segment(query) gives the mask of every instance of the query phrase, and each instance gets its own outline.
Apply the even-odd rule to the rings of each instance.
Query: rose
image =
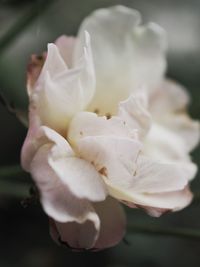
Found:
[[[43,208],[49,217],[52,237],[56,240],[77,249],[100,249],[117,244],[123,237],[125,230],[125,217],[120,202],[132,207],[141,207],[154,216],[158,216],[167,211],[181,210],[191,202],[192,196],[187,183],[195,176],[196,166],[191,161],[189,153],[196,145],[199,139],[199,123],[191,120],[186,113],[186,108],[189,101],[188,95],[179,85],[164,79],[165,65],[166,38],[164,31],[158,26],[152,23],[145,26],[140,26],[140,16],[137,11],[120,6],[96,11],[82,23],[77,38],[62,36],[53,44],[48,44],[48,52],[40,58],[33,56],[28,73],[29,115],[29,129],[22,151],[22,165],[25,170],[30,172],[39,189]]]

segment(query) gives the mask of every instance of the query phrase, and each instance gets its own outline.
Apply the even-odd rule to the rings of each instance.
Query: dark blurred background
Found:
[[[0,0],[0,92],[16,107],[25,110],[27,109],[26,82],[26,67],[31,53],[40,53],[45,50],[48,42],[52,42],[61,34],[75,35],[82,19],[95,9],[112,5],[121,4],[129,6],[139,10],[143,17],[144,22],[153,21],[164,27],[168,33],[169,44],[168,61],[168,76],[175,79],[186,86],[192,97],[190,112],[194,118],[199,118],[200,106],[200,23],[200,0],[170,0],[166,1],[156,0],[59,0],[52,1],[27,0]],[[183,266],[200,267],[200,241],[195,241],[163,236],[152,236],[145,234],[127,233],[126,238],[129,244],[123,242],[115,248],[96,253],[74,253],[54,244],[49,236],[47,219],[38,204],[32,204],[24,208],[19,197],[10,198],[4,194],[0,194],[0,267],[74,267],[78,266],[121,267],[135,266],[140,267],[156,267]],[[20,149],[26,134],[26,128],[0,104],[0,152],[0,166],[19,163]],[[129,222],[147,225],[158,225],[164,227],[188,227],[200,230],[200,204],[196,201],[188,208],[178,213],[165,215],[159,219],[154,219],[149,217],[141,211],[128,210]],[[200,185],[199,176],[192,184],[193,191],[200,192]],[[195,162],[200,163],[200,149],[196,149],[192,156]],[[14,187],[15,179],[23,177],[12,177]],[[24,178],[30,181],[30,176]]]

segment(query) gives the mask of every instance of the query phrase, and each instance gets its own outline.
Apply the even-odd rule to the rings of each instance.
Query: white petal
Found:
[[[46,73],[47,71],[52,78],[52,79],[67,69],[67,66],[59,51],[58,47],[55,44],[51,43],[49,44],[48,45],[48,50],[46,60],[43,67],[39,77],[38,83],[44,82]],[[39,90],[39,88],[36,89]]]
[[[187,114],[181,113],[183,114],[177,114],[173,115],[171,114],[165,117],[163,121],[163,124],[176,134],[184,142],[185,146],[187,152],[191,152],[196,146],[198,146],[200,139],[200,125],[199,121],[191,119]]]
[[[118,117],[113,117],[109,119],[105,117],[101,117],[97,116],[97,114],[89,112],[81,112],[74,116],[74,117],[70,123],[69,127],[68,136],[68,140],[76,147],[78,140],[88,136],[108,136],[129,137],[134,136],[134,129],[131,133],[128,127],[127,129],[127,127],[123,119]]]
[[[83,45],[83,52],[73,69],[68,69],[57,47],[53,44],[49,45],[46,62],[45,63],[39,78],[35,86],[35,103],[37,107],[38,113],[41,118],[42,123],[49,127],[50,127],[57,131],[63,135],[66,135],[68,122],[75,113],[86,108],[92,97],[95,89],[95,79],[93,67],[89,36],[86,33],[85,42]]]
[[[149,24],[146,26],[137,26],[140,22],[140,15],[137,11],[121,6],[116,6],[110,8],[97,10],[90,16],[83,21],[78,36],[81,41],[85,30],[91,35],[91,45],[94,58],[95,68],[97,77],[97,90],[94,98],[89,108],[92,111],[99,109],[100,114],[104,114],[109,111],[112,114],[116,113],[118,103],[128,97],[130,93],[144,83],[150,86],[155,86],[161,79],[166,65],[164,57],[165,45],[165,35],[162,29],[158,26],[154,24]],[[76,52],[78,53],[81,42],[77,45]]]
[[[187,161],[189,158],[185,145],[182,139],[175,133],[168,128],[163,126],[156,123],[152,123],[152,126],[144,142],[144,153],[150,157],[155,160],[166,161],[170,162],[179,160],[184,161],[182,160]]]
[[[84,160],[75,157],[67,158],[62,158],[56,159],[49,159],[49,163],[51,167],[55,172],[64,185],[65,184],[76,197],[83,199],[85,198],[92,201],[101,201],[105,199],[106,195],[106,190],[104,186],[103,182],[99,174],[96,170],[92,164]]]
[[[76,39],[75,37],[62,35],[55,41],[55,44],[58,48],[62,58],[65,62],[70,69],[73,65],[73,57],[74,49],[76,41]]]
[[[196,167],[190,163],[181,163],[157,162],[153,161],[148,158],[143,156],[141,152],[141,145],[132,139],[102,136],[80,138],[78,145],[78,153],[85,159],[93,163],[101,175],[108,187],[110,195],[120,200],[135,204],[162,209],[177,209],[177,207],[184,207],[191,199],[191,197],[189,198],[181,193],[188,184],[188,181],[192,179],[196,172]],[[170,194],[172,194],[172,202],[167,203]],[[177,192],[177,204],[176,201],[176,197],[172,192]],[[157,204],[154,199],[161,200]],[[148,204],[148,196],[151,198]],[[179,202],[183,201],[182,206]]]
[[[44,209],[47,214],[51,217],[57,221],[62,222],[70,222],[75,221],[79,223],[85,222],[88,218],[89,214],[93,214],[94,211],[88,200],[80,198],[73,193],[77,193],[76,184],[82,181],[78,180],[79,177],[74,177],[74,186],[72,186],[72,181],[69,181],[69,187],[65,179],[65,184],[63,181],[58,175],[52,168],[49,164],[49,159],[52,147],[52,144],[46,144],[41,147],[37,152],[34,157],[31,163],[30,172],[40,191],[41,197],[41,202]],[[79,185],[79,189],[84,191],[85,188],[90,185],[86,184]],[[57,150],[55,154],[55,148],[52,155],[55,157],[59,157]],[[94,197],[94,191],[90,194]],[[102,200],[106,197],[104,195],[101,200]],[[101,188],[98,189],[101,191]],[[80,196],[81,198],[81,191]]]
[[[86,137],[81,139],[78,143],[78,152],[81,157],[93,163],[98,171],[105,176],[110,180],[117,183],[122,186],[125,187],[133,180],[133,176],[135,172],[137,158],[141,149],[141,144],[137,140],[120,137],[108,136],[95,136],[91,137]]]
[[[119,117],[120,117],[125,121],[130,129],[137,129],[139,133],[139,135],[142,139],[146,135],[149,130],[151,126],[151,116],[147,109],[147,97],[144,93],[142,94],[135,94],[137,95],[132,94],[128,99],[122,102],[120,102],[119,107],[119,113],[118,111]]]
[[[161,118],[167,114],[165,113],[178,112],[182,111],[186,108],[190,101],[189,95],[184,87],[173,81],[169,80],[165,80],[161,82],[161,83],[151,95],[150,97],[149,104],[150,111],[153,116],[154,117],[158,119],[163,119]]]
[[[121,188],[117,187],[112,183],[111,183],[107,180],[104,181],[107,183],[110,195],[114,197],[114,198],[121,199],[123,203],[130,207],[139,207],[143,208],[152,216],[158,217],[159,216],[167,211],[177,211],[182,209],[189,205],[191,203],[193,196],[191,192],[187,187],[181,190],[169,192],[155,193],[150,194],[146,193],[142,193],[136,194],[138,193],[131,194],[131,193],[127,191],[123,191]]]
[[[162,82],[160,86],[154,92],[151,96],[150,101],[150,111],[153,117],[157,124],[164,128],[168,128],[168,131],[171,131],[174,136],[177,135],[177,140],[179,139],[178,143],[182,142],[185,147],[186,153],[187,153],[194,149],[198,145],[200,138],[200,126],[198,121],[191,119],[187,113],[187,107],[190,101],[188,93],[184,87],[170,80],[165,80],[167,81]]]

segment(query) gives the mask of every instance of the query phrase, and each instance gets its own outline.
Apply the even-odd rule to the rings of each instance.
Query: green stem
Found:
[[[0,196],[13,197],[23,199],[21,198],[25,198],[29,196],[30,185],[23,183],[17,183],[13,181],[11,182],[9,182],[1,180],[0,183]]]
[[[38,3],[37,1],[25,14],[23,14],[16,22],[0,39],[0,53],[2,53],[7,46],[9,46],[12,41],[15,40],[18,35],[22,32],[34,21],[36,17],[42,14],[42,12],[55,0],[43,0]]]
[[[136,233],[152,235],[157,236],[155,235],[162,236],[169,236],[173,237],[180,238],[194,239],[200,241],[200,229],[198,230],[187,228],[171,228],[163,226],[162,227],[160,226],[139,225],[133,224],[128,227],[129,232],[134,233]]]
[[[7,177],[16,176],[20,174],[24,174],[24,172],[21,167],[20,165],[12,165],[10,166],[6,166],[0,167],[0,178],[5,177],[5,178]]]

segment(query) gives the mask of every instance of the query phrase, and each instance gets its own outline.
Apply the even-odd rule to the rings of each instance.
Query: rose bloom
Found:
[[[119,5],[110,8],[97,10],[84,20],[76,38],[72,37],[62,36],[48,46],[48,51],[40,57],[33,56],[28,69],[29,123],[28,133],[22,149],[21,159],[23,168],[31,174],[39,190],[42,207],[50,219],[50,232],[55,241],[75,249],[87,249],[98,250],[116,245],[125,235],[126,219],[121,203],[132,208],[142,208],[149,214],[156,217],[168,211],[177,211],[187,206],[192,201],[192,195],[187,184],[195,177],[197,167],[191,160],[189,153],[197,145],[199,138],[199,123],[189,117],[186,110],[189,102],[189,96],[183,87],[165,78],[166,62],[166,38],[164,30],[154,23],[140,25],[140,15],[137,11]]]

